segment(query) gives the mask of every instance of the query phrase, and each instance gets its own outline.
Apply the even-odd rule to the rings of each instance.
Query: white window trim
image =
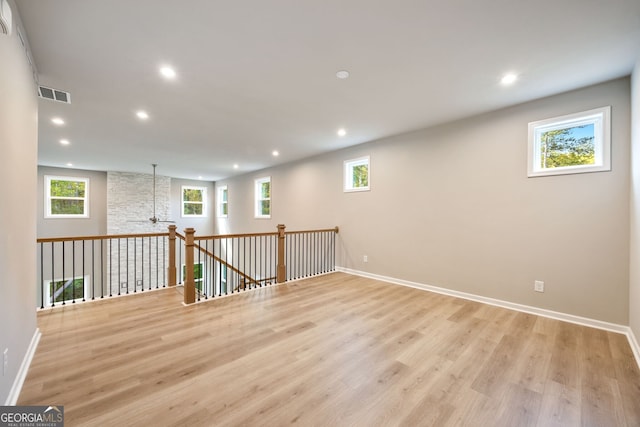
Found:
[[[217,216],[220,218],[227,218],[228,216],[228,205],[229,207],[228,198],[228,187],[229,186],[226,185],[218,187],[217,208]],[[224,214],[222,208],[223,204],[227,206],[227,214]],[[225,202],[223,199],[223,192],[226,191],[227,193],[227,199]]]
[[[370,155],[344,161],[343,178],[344,192],[355,192],[370,191],[371,181],[371,168]],[[367,164],[368,177],[367,178],[368,185],[365,187],[353,187],[352,174],[353,167],[356,166],[362,165]]]
[[[256,179],[254,186],[254,214],[256,219],[270,219],[273,206],[271,202],[273,193],[272,189],[271,176]],[[261,185],[266,182],[269,182],[270,186],[270,197],[267,199],[261,199]],[[261,202],[265,200],[269,200],[270,202],[269,214],[264,216],[261,212]]]
[[[59,282],[64,280],[65,282],[73,278],[69,277],[67,278],[57,278],[53,280],[49,280],[46,284],[45,289],[45,296],[44,301],[47,306],[52,306],[50,288],[51,283]],[[84,299],[89,301],[91,298],[89,292],[91,288],[90,283],[90,279],[89,275],[84,275]],[[83,300],[82,296],[76,299],[64,300],[65,303],[80,302]],[[83,278],[83,276],[77,276],[72,279],[74,280]],[[60,305],[64,302],[60,301],[55,303],[56,305]]]
[[[197,277],[196,279],[194,274],[194,283],[203,282],[205,277],[204,270],[204,263],[202,262],[194,262],[194,266],[198,265],[202,266],[200,268],[202,273],[202,277],[198,279]],[[181,274],[181,278],[180,282],[184,283],[186,279],[186,264],[182,263],[180,273]]]
[[[604,107],[577,113],[547,119],[529,123],[528,128],[528,176],[532,177],[607,171],[611,171],[611,137],[610,122],[611,106]],[[578,126],[587,124],[594,124],[594,134],[595,164],[558,167],[554,168],[541,168],[540,163],[540,136],[547,131]]]
[[[57,176],[45,175],[44,190],[44,218],[57,218],[61,219],[70,218],[89,218],[89,208],[90,180],[89,178],[81,177]],[[83,214],[51,214],[51,180],[57,180],[81,182],[85,183],[85,198],[69,198],[67,199],[84,200]]]
[[[198,217],[207,217],[207,188],[198,186],[181,186],[181,217],[191,217],[189,218]],[[196,204],[201,202],[185,201],[184,198],[184,189],[191,190],[198,190],[202,191],[202,215],[194,214],[185,214],[185,203]]]

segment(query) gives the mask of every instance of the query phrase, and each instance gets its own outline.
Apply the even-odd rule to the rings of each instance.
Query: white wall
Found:
[[[629,152],[630,148],[629,79],[625,78],[452,123],[353,147],[288,165],[217,182],[229,187],[229,218],[218,220],[218,233],[274,231],[278,223],[285,223],[288,229],[320,228],[340,226],[340,246],[339,264],[344,267],[624,325],[628,324],[629,270]],[[527,126],[529,122],[600,107],[612,105],[612,171],[599,173],[527,178]],[[342,193],[342,161],[364,155],[371,155],[371,192]],[[253,219],[253,179],[268,175],[272,177],[272,220]],[[533,280],[545,280],[546,291],[540,294],[533,291]],[[368,256],[368,263],[363,263],[363,254]]]
[[[632,133],[631,166],[632,174],[630,198],[631,196],[631,219],[630,242],[630,279],[629,302],[629,324],[637,340],[640,340],[640,57],[635,66],[632,78],[631,100],[632,104]]]
[[[34,265],[36,246],[36,202],[37,126],[37,108],[36,87],[20,41],[15,32],[10,36],[0,34],[0,152],[0,183],[0,201],[0,361],[2,352],[8,348],[8,369],[5,375],[0,376],[0,405],[6,402],[32,338],[36,330],[36,318],[34,302],[36,277],[35,269],[24,267]],[[12,4],[14,27],[19,19],[16,6]]]

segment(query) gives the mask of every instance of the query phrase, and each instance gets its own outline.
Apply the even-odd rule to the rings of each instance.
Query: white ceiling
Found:
[[[42,85],[70,91],[72,105],[39,100],[39,164],[64,167],[69,162],[77,168],[151,173],[151,163],[158,163],[158,173],[169,176],[214,180],[425,127],[630,74],[640,51],[640,1],[636,0],[396,0],[247,0],[229,1],[207,0],[17,0]],[[161,64],[171,64],[179,75],[174,82],[163,81],[157,70]],[[503,88],[498,81],[509,70],[521,76],[515,85]],[[139,109],[147,110],[151,118],[143,123],[133,114]],[[58,128],[49,122],[54,115],[66,119],[66,125]],[[352,74],[348,80],[337,80],[335,73],[345,68]],[[341,139],[335,132],[343,126],[348,134]],[[57,141],[67,138],[72,144],[62,147]],[[274,149],[281,153],[277,159],[271,156]]]

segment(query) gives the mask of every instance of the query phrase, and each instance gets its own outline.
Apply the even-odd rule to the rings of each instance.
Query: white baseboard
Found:
[[[36,328],[30,344],[24,357],[18,372],[4,406],[15,406],[17,402],[29,368],[36,351],[41,335],[39,328]]]
[[[569,314],[511,302],[444,288],[375,274],[357,270],[341,267],[336,267],[336,271],[342,272],[409,287],[474,301],[509,309],[563,321],[604,330],[619,333],[626,335],[635,357],[637,363],[640,368],[640,347],[630,327],[625,325],[616,324]]]

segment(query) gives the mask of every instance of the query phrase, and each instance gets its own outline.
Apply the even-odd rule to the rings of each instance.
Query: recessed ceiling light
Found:
[[[238,164],[234,164],[233,167],[234,169],[238,169],[239,167],[239,165]]]
[[[65,124],[64,120],[58,117],[55,117],[51,119],[52,123],[53,123],[57,125],[63,125]]]
[[[69,145],[70,143],[70,141],[66,139],[62,139],[59,141],[61,145]]]
[[[174,69],[168,66],[162,66],[160,69],[160,73],[164,78],[169,79],[173,79],[176,77],[176,73]]]
[[[145,111],[141,110],[136,112],[136,115],[139,119],[144,120],[148,119],[149,117],[148,113]]]
[[[514,83],[517,80],[518,76],[514,73],[508,73],[504,75],[501,80],[501,84],[506,85],[510,85]]]
[[[341,70],[337,72],[336,73],[336,77],[340,79],[346,79],[349,77],[350,73],[346,70]]]
[[[337,135],[340,137],[344,137],[346,134],[347,133],[345,129],[343,128],[342,128],[337,131]]]
[[[275,149],[272,153],[273,156],[275,157],[279,156],[279,152],[276,150]]]
[[[74,165],[71,163],[66,163],[66,166],[71,167]]]

